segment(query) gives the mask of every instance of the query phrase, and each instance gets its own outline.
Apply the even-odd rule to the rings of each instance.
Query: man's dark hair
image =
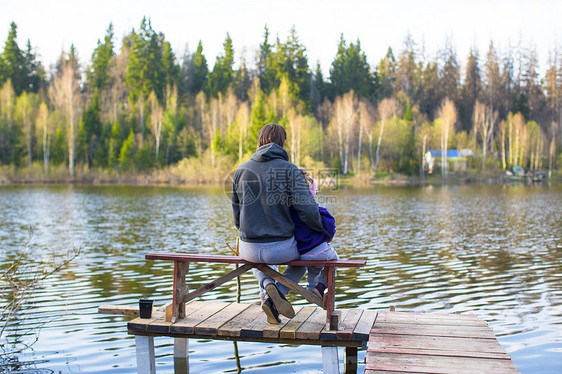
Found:
[[[258,139],[258,145],[257,143],[258,148],[266,144],[271,143],[275,143],[282,147],[283,147],[286,140],[287,136],[285,129],[281,126],[275,123],[269,123],[264,126],[259,132]]]

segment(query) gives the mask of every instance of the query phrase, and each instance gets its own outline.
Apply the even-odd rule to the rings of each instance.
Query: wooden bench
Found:
[[[366,264],[366,260],[299,261],[299,260],[277,265],[308,266],[321,266],[325,268],[325,279],[328,285],[323,300],[311,292],[286,278],[265,264],[248,262],[238,256],[222,255],[210,255],[179,253],[171,253],[159,252],[145,255],[146,260],[157,260],[174,261],[173,299],[171,309],[171,315],[166,317],[170,321],[185,318],[185,303],[197,297],[254,268],[258,269],[276,281],[286,286],[303,297],[310,302],[318,305],[326,311],[326,321],[330,326],[330,330],[336,330],[339,323],[339,317],[335,310],[335,271],[337,267],[361,267]],[[241,266],[200,287],[194,291],[190,291],[185,279],[189,269],[189,262],[237,264]]]

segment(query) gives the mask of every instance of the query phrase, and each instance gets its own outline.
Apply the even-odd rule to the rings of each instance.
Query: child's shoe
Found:
[[[325,284],[319,283],[310,291],[320,298],[323,299],[324,292],[326,288]]]
[[[271,283],[266,286],[266,291],[269,297],[272,300],[273,304],[279,313],[289,318],[292,318],[296,315],[292,306],[284,296],[279,291],[275,284]]]

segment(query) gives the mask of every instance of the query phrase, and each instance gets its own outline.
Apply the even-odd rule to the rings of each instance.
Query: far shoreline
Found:
[[[223,187],[229,180],[222,181],[217,178],[210,180],[175,177],[167,178],[161,175],[145,174],[114,176],[84,175],[73,178],[69,176],[63,177],[59,176],[51,179],[22,177],[8,177],[0,175],[0,186],[119,186],[172,187]],[[366,175],[352,176],[339,176],[337,182],[338,188],[363,188],[379,186],[415,186],[438,185],[468,185],[472,184],[489,185],[541,185],[560,184],[562,180],[562,175],[554,172],[551,178],[546,177],[540,180],[533,181],[530,177],[517,177],[502,175],[486,175],[478,177],[474,175],[454,175],[447,177],[435,176],[415,177],[398,174],[387,174],[381,177],[374,178]]]

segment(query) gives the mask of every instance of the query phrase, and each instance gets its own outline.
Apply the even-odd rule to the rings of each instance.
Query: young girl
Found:
[[[336,232],[335,221],[334,217],[330,214],[326,208],[318,206],[319,212],[322,218],[324,228],[323,233],[319,233],[312,230],[301,220],[295,210],[291,209],[291,217],[295,225],[294,235],[297,242],[297,248],[300,255],[300,260],[313,260],[311,261],[335,260],[340,259],[330,243]],[[318,296],[322,298],[327,285],[324,278],[324,267],[308,267],[308,289]],[[318,193],[317,184],[304,168],[300,168],[313,196]]]

